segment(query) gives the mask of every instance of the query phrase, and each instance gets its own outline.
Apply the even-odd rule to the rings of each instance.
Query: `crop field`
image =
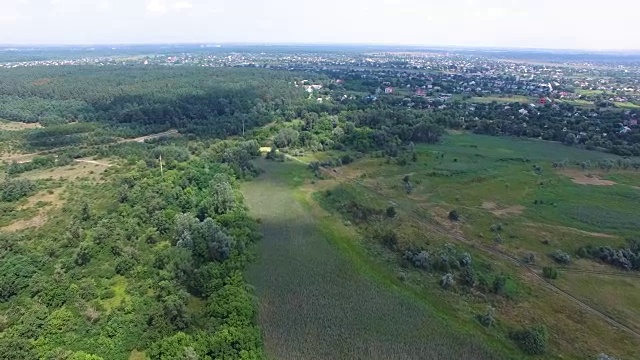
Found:
[[[407,290],[401,291],[402,285],[394,275],[380,269],[383,265],[372,263],[366,249],[357,243],[358,236],[353,227],[347,226],[317,205],[310,195],[315,191],[335,185],[330,182],[312,184],[309,179],[311,175],[304,165],[294,162],[278,163],[261,160],[257,164],[266,171],[260,178],[244,185],[243,193],[252,215],[260,220],[264,236],[259,246],[260,257],[248,272],[249,282],[255,287],[259,302],[259,320],[268,357],[280,359],[413,359],[418,358],[441,359],[461,358],[486,359],[500,359],[504,353],[513,355],[513,349],[490,350],[486,345],[480,345],[484,336],[471,338],[468,324],[458,329],[455,321],[447,325],[436,307],[430,307],[420,295]],[[496,342],[487,337],[485,343],[491,344]]]
[[[590,245],[620,247],[640,230],[640,220],[636,210],[640,194],[640,172],[615,168],[607,172],[594,165],[605,160],[618,161],[617,156],[541,141],[490,137],[468,134],[449,134],[437,145],[416,145],[417,161],[404,166],[389,164],[381,158],[366,158],[338,169],[336,177],[343,180],[339,193],[330,193],[335,199],[323,207],[354,214],[354,203],[359,216],[364,209],[385,209],[386,204],[396,204],[399,216],[385,226],[396,228],[399,248],[433,248],[452,241],[497,271],[509,274],[511,301],[493,300],[504,329],[541,321],[549,326],[551,352],[567,358],[590,358],[602,352],[627,359],[639,357],[640,330],[636,299],[640,298],[637,275],[576,255],[581,247]],[[542,276],[542,266],[559,268],[560,274],[558,280],[548,280],[560,289],[552,291],[541,278],[537,279],[505,258],[522,259],[526,254],[536,260],[530,269]],[[414,274],[405,282],[407,286],[432,292],[438,283],[428,274]],[[469,317],[476,309],[468,296],[463,296],[463,300],[447,299]],[[569,264],[559,265],[548,254],[561,249],[575,259]],[[627,327],[630,331],[617,330],[601,317],[608,317]],[[455,209],[460,215],[460,222],[449,222],[446,214]],[[413,190],[408,195],[402,179],[410,180]],[[398,259],[386,254],[389,265],[401,263]],[[365,222],[363,234],[370,232],[372,224]],[[576,165],[583,162],[595,164],[583,169]],[[450,237],[464,238],[466,242],[461,244]],[[578,175],[591,181],[575,181]],[[375,249],[381,247],[373,242],[368,247]],[[560,162],[565,164],[562,169],[553,165]],[[494,252],[505,254],[501,259]]]

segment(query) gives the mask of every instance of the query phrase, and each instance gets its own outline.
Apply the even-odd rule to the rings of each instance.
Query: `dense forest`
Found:
[[[302,91],[289,84],[293,75],[283,72],[243,69],[209,69],[193,67],[176,68],[160,67],[101,67],[88,66],[82,67],[12,69],[0,71],[0,119],[24,122],[38,122],[46,127],[28,135],[27,142],[32,148],[43,148],[84,143],[109,143],[109,136],[133,137],[173,129],[202,136],[222,137],[241,134],[243,130],[272,121],[303,97]],[[88,125],[67,126],[76,122],[100,125],[92,128]]]
[[[254,324],[254,303],[243,279],[242,271],[252,256],[251,246],[259,237],[254,221],[248,217],[240,195],[233,190],[238,180],[256,174],[248,161],[259,152],[256,142],[224,142],[212,145],[200,144],[193,153],[182,146],[155,144],[121,144],[101,151],[119,155],[131,164],[107,173],[104,182],[89,186],[81,184],[66,186],[69,194],[60,214],[40,229],[19,233],[0,232],[0,313],[0,359],[124,359],[144,351],[150,359],[208,359],[229,358],[258,359],[262,353],[260,333]],[[51,183],[10,180],[3,187],[1,202],[12,204],[27,196],[56,185]],[[156,158],[161,154],[164,160],[164,171],[160,172]]]

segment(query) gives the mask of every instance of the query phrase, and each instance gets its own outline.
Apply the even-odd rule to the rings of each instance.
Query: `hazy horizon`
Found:
[[[572,0],[556,3],[549,0],[452,0],[445,3],[431,0],[359,0],[347,2],[331,0],[320,3],[297,2],[292,0],[265,1],[149,0],[3,0],[0,6],[0,44],[8,46],[68,46],[198,44],[277,45],[324,45],[495,48],[606,51],[640,51],[640,38],[629,35],[634,33],[634,16],[640,5],[626,0],[611,0],[605,6]]]

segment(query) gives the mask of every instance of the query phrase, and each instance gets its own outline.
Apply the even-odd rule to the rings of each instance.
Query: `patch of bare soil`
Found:
[[[37,194],[29,198],[26,203],[20,206],[19,210],[27,209],[35,206],[39,203],[44,203],[45,205],[39,211],[37,215],[29,219],[22,219],[14,222],[4,227],[0,228],[0,230],[10,232],[15,232],[29,228],[37,228],[43,226],[48,220],[48,216],[49,212],[62,206],[63,202],[60,198],[63,189],[56,189],[53,193],[43,192]]]
[[[483,202],[481,206],[482,209],[489,210],[493,210],[497,208],[497,204],[494,202]]]
[[[505,217],[513,215],[518,215],[522,213],[525,209],[525,207],[521,205],[514,205],[509,207],[501,209],[492,210],[491,213],[499,217]]]
[[[459,237],[463,237],[464,235],[459,222],[453,222],[448,219],[449,212],[446,210],[438,207],[433,209],[431,213],[434,219],[441,225],[447,228],[448,231],[452,234]]]
[[[57,207],[61,205],[60,201],[60,196],[63,190],[62,187],[51,192],[45,191],[39,193],[32,196],[28,198],[26,203],[17,208],[20,210],[25,210],[35,206],[39,203],[47,204],[45,206],[50,206]]]
[[[24,163],[32,161],[34,157],[38,155],[37,153],[28,154],[20,153],[5,153],[0,155],[0,161],[3,161],[9,163],[14,162],[14,161],[18,163]]]
[[[2,228],[2,231],[13,232],[35,227],[41,227],[47,222],[48,218],[47,214],[45,212],[41,212],[32,218],[27,220],[19,220],[14,222],[9,225]]]
[[[559,173],[571,178],[573,182],[582,185],[608,186],[617,184],[616,182],[608,180],[601,179],[598,175],[583,172],[579,170],[571,169],[560,170]]]
[[[5,131],[16,131],[30,129],[35,129],[43,127],[38,123],[25,123],[21,122],[5,121],[0,121],[0,130]]]

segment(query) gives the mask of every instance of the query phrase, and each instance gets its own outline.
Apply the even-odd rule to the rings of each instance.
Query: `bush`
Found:
[[[109,288],[101,292],[99,298],[102,300],[109,299],[115,297],[115,292],[113,289]]]
[[[495,323],[495,310],[492,306],[487,306],[486,312],[483,314],[478,316],[478,319],[481,324],[486,327],[490,327],[494,325]]]
[[[380,238],[383,244],[387,247],[391,249],[393,249],[397,246],[398,242],[398,237],[396,233],[392,230],[387,230],[389,231],[384,231],[380,236]]]
[[[510,334],[511,339],[515,342],[522,351],[529,355],[540,355],[545,353],[547,349],[548,337],[549,337],[547,328],[543,325],[537,325],[530,328],[515,331]]]
[[[476,275],[472,268],[468,267],[466,267],[462,270],[461,275],[461,279],[463,284],[470,287],[474,287],[475,286],[477,281],[476,279]]]
[[[440,281],[440,285],[445,289],[448,289],[454,286],[456,284],[455,283],[453,275],[454,274],[448,273],[442,277]]]
[[[410,251],[406,251],[403,258],[409,261],[416,267],[424,269],[428,269],[430,265],[430,256],[427,251],[422,251],[414,253]]]
[[[500,223],[495,224],[491,225],[490,230],[493,232],[499,232],[503,230],[503,225]]]
[[[589,258],[598,260],[610,265],[627,270],[640,270],[640,242],[637,240],[630,240],[628,247],[615,249],[609,246],[604,246],[596,247],[590,245],[582,248],[578,251],[578,255],[585,258]]]
[[[0,338],[0,360],[18,360],[37,359],[38,357],[31,341],[25,339],[5,338]]]
[[[535,262],[535,254],[531,252],[528,252],[524,254],[522,261],[526,264],[534,264]]]
[[[458,221],[460,220],[460,216],[457,210],[456,211],[455,209],[450,211],[448,216],[449,220],[454,221]]]
[[[386,213],[387,217],[391,218],[395,218],[395,217],[397,214],[397,212],[394,206],[391,206],[387,208]]]
[[[494,280],[492,284],[492,291],[497,294],[501,294],[503,291],[506,285],[506,276],[501,274],[497,276]]]
[[[556,250],[550,254],[550,257],[554,259],[554,261],[560,264],[566,265],[571,263],[571,256],[565,252],[561,250]]]
[[[132,258],[126,257],[121,257],[116,260],[115,267],[115,272],[120,275],[124,275],[129,272],[129,271],[135,267],[136,263]]]
[[[552,267],[544,267],[543,270],[543,276],[548,279],[557,279],[559,275],[559,273],[557,269]]]
[[[36,185],[32,181],[28,180],[8,180],[3,182],[0,188],[0,200],[7,202],[11,202],[16,201],[22,198],[30,195],[34,193],[36,189]]]
[[[472,259],[470,254],[468,253],[463,253],[460,258],[459,262],[460,266],[464,268],[469,267],[472,263]]]

